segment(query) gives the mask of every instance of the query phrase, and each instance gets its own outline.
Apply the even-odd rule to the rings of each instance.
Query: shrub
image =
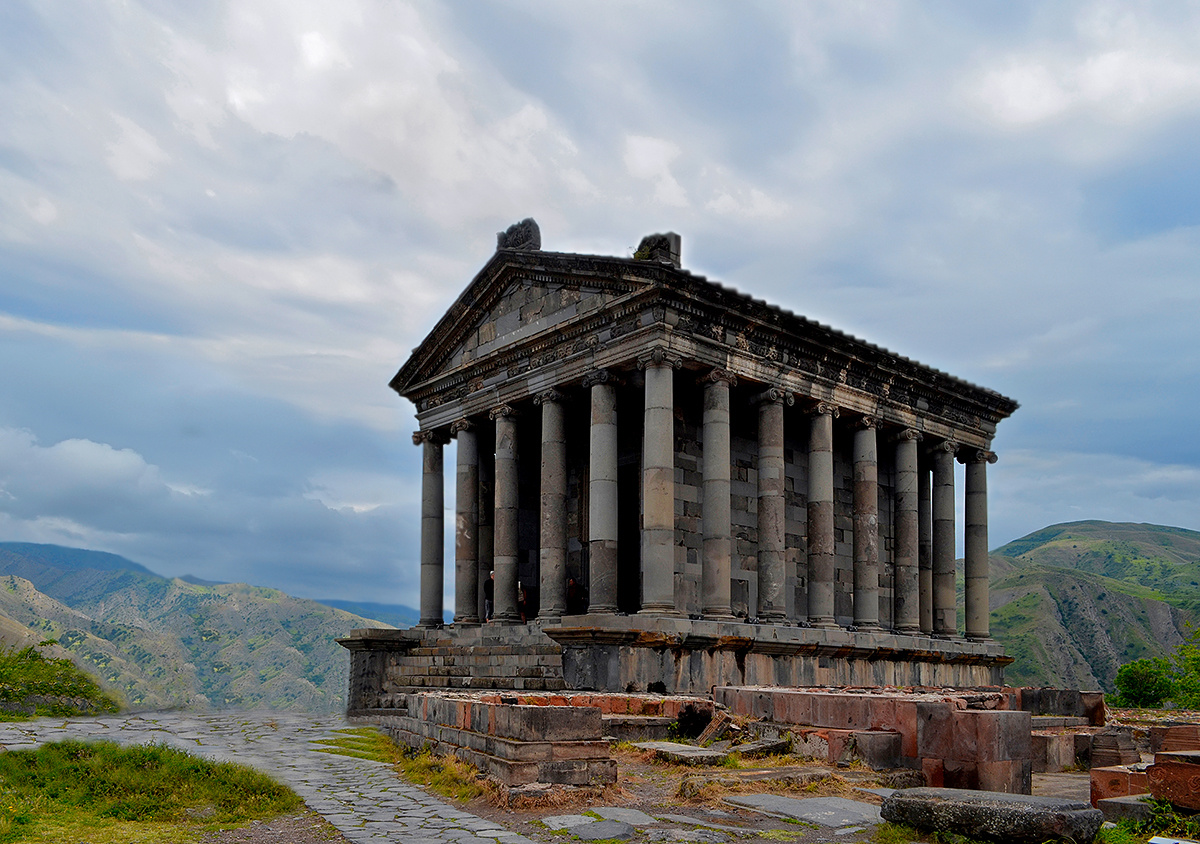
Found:
[[[1117,704],[1141,707],[1156,707],[1172,696],[1175,686],[1171,664],[1167,659],[1140,659],[1122,666],[1118,670],[1114,681],[1118,692]]]

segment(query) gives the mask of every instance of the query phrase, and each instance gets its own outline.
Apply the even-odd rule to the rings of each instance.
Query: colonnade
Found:
[[[962,447],[948,438],[925,443],[923,433],[910,427],[881,436],[882,421],[869,415],[847,414],[853,429],[853,629],[880,631],[879,448],[894,448],[892,628],[898,633],[958,636],[955,591],[955,459],[965,463],[965,636],[978,640],[989,639],[986,465],[996,459],[991,451]],[[455,536],[455,624],[481,623],[481,583],[494,570],[494,621],[518,623],[518,517],[517,416],[510,405],[499,405],[487,414],[495,428],[495,461],[481,461],[476,419],[462,419],[449,426],[457,441]],[[644,376],[640,615],[680,615],[675,586],[675,382],[682,360],[661,347],[637,359]],[[731,584],[732,548],[730,391],[737,377],[715,368],[698,379],[703,389],[701,608],[705,620],[732,620]],[[603,369],[588,373],[581,382],[590,395],[588,506],[589,613],[616,613],[618,608],[617,374]],[[757,618],[760,623],[788,623],[786,603],[784,408],[795,403],[795,395],[777,386],[768,386],[753,397],[758,413],[757,529]],[[829,401],[817,401],[809,410],[807,513],[807,605],[793,621],[811,627],[835,627],[834,421],[843,410]],[[539,571],[539,619],[556,620],[567,611],[567,443],[562,392],[552,388],[533,397],[541,412]],[[443,484],[442,448],[449,439],[435,430],[412,435],[423,448],[421,559],[421,626],[442,624]],[[494,502],[490,515],[480,508],[480,484],[493,471]]]

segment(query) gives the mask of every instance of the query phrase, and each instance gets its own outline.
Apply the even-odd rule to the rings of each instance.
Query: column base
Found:
[[[730,612],[724,609],[718,610],[705,610],[702,615],[703,620],[716,621],[735,621],[736,617]]]
[[[519,614],[514,613],[512,614],[497,614],[491,619],[491,623],[507,625],[514,625],[523,623]]]
[[[859,632],[882,632],[883,630],[882,626],[876,623],[870,624],[856,624],[849,628],[848,629]]]
[[[668,604],[650,604],[645,606],[635,614],[639,616],[659,616],[678,617],[683,614],[672,605]]]
[[[817,618],[808,620],[808,626],[812,628],[827,629],[841,629],[834,618]]]
[[[445,621],[422,620],[417,623],[418,627],[430,629],[442,629],[445,625]]]
[[[993,639],[989,636],[978,636],[967,634],[964,638],[968,641],[976,643],[987,644],[995,643]]]
[[[907,626],[903,627],[898,627],[894,629],[894,633],[901,635],[921,635],[923,631],[917,626]]]
[[[614,605],[604,606],[595,606],[589,605],[586,614],[607,615],[615,614],[618,612],[618,608]]]
[[[565,610],[551,610],[537,615],[534,620],[538,622],[553,623],[558,623],[565,614]]]
[[[475,627],[480,626],[481,622],[477,617],[469,617],[460,619],[456,618],[452,623],[454,627]]]
[[[779,613],[777,614],[762,614],[757,617],[757,622],[761,624],[782,625],[788,623],[789,620],[785,613]]]

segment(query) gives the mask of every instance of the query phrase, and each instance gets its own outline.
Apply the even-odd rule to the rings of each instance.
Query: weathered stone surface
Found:
[[[1090,772],[1090,789],[1092,806],[1097,806],[1099,801],[1105,799],[1147,793],[1149,790],[1147,774],[1142,770],[1135,770],[1127,766],[1110,766],[1106,767],[1093,767]]]
[[[878,823],[880,819],[880,809],[872,804],[838,797],[796,798],[776,795],[762,794],[758,795],[736,795],[725,798],[724,802],[743,808],[749,808],[775,817],[788,818],[835,828],[856,824],[869,824]]]
[[[1146,771],[1150,793],[1156,799],[1169,801],[1179,807],[1194,810],[1200,810],[1200,750],[1161,752],[1155,754],[1154,764],[1148,767]]]
[[[1148,802],[1149,795],[1131,795],[1125,796],[1104,798],[1097,801],[1096,806],[1103,813],[1105,820],[1114,823],[1126,819],[1137,822],[1149,819],[1151,812],[1151,808]]]
[[[633,745],[640,749],[653,751],[662,759],[676,763],[696,765],[718,765],[725,761],[729,756],[728,752],[717,751],[669,741],[637,742]]]
[[[636,827],[630,824],[618,821],[608,820],[603,820],[584,825],[570,828],[570,832],[579,839],[585,841],[597,841],[610,839],[627,840],[631,838],[636,831]]]
[[[1044,797],[939,788],[918,788],[899,791],[885,799],[881,811],[882,819],[924,830],[941,830],[997,842],[1010,842],[1014,844],[1041,844],[1046,841],[1091,842],[1103,821],[1103,813],[1084,802]]]
[[[592,807],[591,811],[606,820],[623,822],[637,826],[649,825],[657,823],[655,818],[638,810],[621,807]]]

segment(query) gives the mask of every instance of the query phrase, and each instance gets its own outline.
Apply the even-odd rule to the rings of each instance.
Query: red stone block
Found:
[[[898,700],[890,696],[874,695],[866,698],[868,706],[868,722],[865,729],[874,730],[895,730],[897,721],[897,708]]]
[[[932,758],[923,758],[921,761],[921,768],[928,786],[938,788],[944,787],[944,765],[942,759]]]
[[[804,692],[788,691],[781,691],[776,695],[775,708],[775,720],[782,723],[801,725],[812,725],[812,695]]]
[[[902,738],[901,751],[902,756],[909,759],[914,759],[918,757],[918,735],[917,702],[912,699],[897,699],[894,706],[895,718],[893,729],[901,733]]]
[[[952,727],[955,711],[947,703],[939,701],[921,701],[916,704],[917,736],[917,756],[923,758],[950,758],[953,754],[953,731]]]
[[[976,790],[980,789],[978,766],[973,760],[944,759],[943,764],[943,779],[944,787]]]
[[[1091,802],[1094,807],[1100,799],[1104,799],[1145,793],[1149,791],[1147,773],[1134,771],[1125,766],[1092,768],[1090,773],[1091,793]]]
[[[991,710],[969,710],[959,715],[969,715],[975,719],[977,739],[977,758],[982,761],[1029,760],[1032,756],[1031,731],[1031,718],[1029,712],[1019,711]]]
[[[978,786],[979,790],[1019,794],[1031,794],[1032,776],[1031,764],[1028,759],[1022,760],[1013,759],[996,761],[980,761],[976,763],[978,774]]]
[[[1200,751],[1191,751],[1156,752],[1154,764],[1147,769],[1148,785],[1151,795],[1158,800],[1167,800],[1176,806],[1194,810],[1200,810]]]
[[[1188,750],[1200,750],[1200,724],[1186,724],[1182,725],[1150,727],[1151,750],[1153,753]]]
[[[964,762],[974,762],[980,759],[978,735],[982,720],[979,716],[990,713],[968,710],[955,710],[950,721],[951,735],[948,758]]]

